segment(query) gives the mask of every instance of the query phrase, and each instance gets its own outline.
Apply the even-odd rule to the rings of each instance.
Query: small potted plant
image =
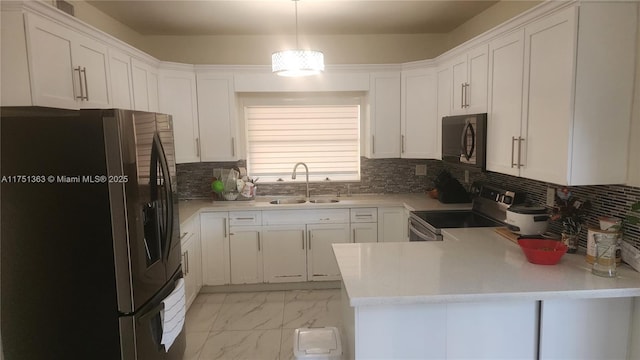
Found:
[[[572,193],[566,187],[557,190],[555,198],[556,204],[552,211],[551,220],[556,221],[561,221],[562,225],[562,240],[568,247],[567,253],[575,253],[578,248],[578,236],[586,219],[587,212],[591,206],[590,201],[582,201],[572,196]]]

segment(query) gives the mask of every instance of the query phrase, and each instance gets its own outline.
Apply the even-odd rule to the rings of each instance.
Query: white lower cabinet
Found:
[[[182,226],[180,230],[180,235],[182,255],[182,268],[185,285],[185,299],[187,309],[192,305],[202,286],[202,266],[201,251],[200,228],[200,219],[197,215],[195,218]]]
[[[351,242],[356,243],[378,242],[378,215],[377,208],[353,208],[350,210],[351,214]]]
[[[261,226],[249,226],[247,227],[230,227],[230,238],[229,242],[230,260],[230,276],[231,284],[246,284],[259,283],[263,282],[263,247],[261,243]]]
[[[610,360],[621,359],[628,359],[629,343],[629,334],[633,310],[633,298],[606,298],[604,299],[575,299],[543,301],[540,329],[540,359],[605,359]],[[633,342],[639,341],[635,338]]]
[[[378,242],[397,242],[408,241],[408,213],[406,212],[404,207],[389,207],[387,208],[378,208],[378,220],[377,224],[378,228]]]
[[[264,273],[264,281],[268,283],[295,282],[307,281],[306,256],[306,225],[274,225],[272,226],[264,226],[262,230],[262,237]]]
[[[311,224],[307,226],[308,235],[307,248],[307,277],[309,281],[317,281],[340,280],[340,271],[335,257],[333,253],[332,244],[337,243],[346,243],[350,242],[349,231],[349,224]]]
[[[230,269],[228,216],[228,212],[206,212],[200,214],[201,228],[203,285],[224,285],[230,283]]]

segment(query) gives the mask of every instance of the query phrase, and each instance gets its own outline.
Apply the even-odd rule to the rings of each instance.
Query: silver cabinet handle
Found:
[[[375,154],[375,135],[372,135],[372,154]]]
[[[240,220],[238,221],[245,220],[250,220],[255,221],[255,217],[236,217],[238,218],[234,218],[234,220]]]
[[[469,90],[469,83],[465,83],[464,86],[464,107],[467,108],[470,106],[469,103],[469,98],[468,94]]]
[[[525,139],[521,137],[518,137],[518,168],[520,168],[524,166],[521,161],[521,156],[522,146],[521,148],[522,143]]]
[[[78,71],[78,83],[80,92],[80,96],[75,95],[77,96],[74,98],[81,100],[85,99],[84,98],[84,93],[82,79],[82,71],[80,66],[77,66],[79,67],[73,69],[74,72]]]
[[[353,229],[353,241],[351,242],[355,243],[356,241],[356,229]]]
[[[308,233],[308,250],[311,250],[311,230],[309,230]]]
[[[224,236],[222,237],[227,238],[227,219],[225,218],[223,218],[223,228],[224,234],[223,232]]]
[[[403,135],[401,135],[401,152],[404,153],[405,151],[405,136]]]
[[[464,108],[465,103],[464,99],[465,89],[465,84],[463,83],[461,83],[461,108]]]
[[[261,250],[261,239],[259,231],[257,234],[257,238],[258,252],[262,251]]]
[[[302,248],[304,251],[305,247],[305,235],[304,237],[305,233],[304,231],[305,230],[301,231],[302,235]]]
[[[189,255],[188,250],[185,254],[186,256],[186,273],[189,274],[190,272],[190,270]]]
[[[187,270],[186,259],[186,252],[182,253],[182,262],[184,266],[184,275],[187,275],[188,274]]]
[[[89,97],[88,88],[87,78],[86,67],[83,67],[82,72],[84,76],[84,81],[85,95],[84,100],[89,101]]]
[[[514,163],[514,159],[515,153],[514,155],[515,147],[515,143],[517,139],[516,137],[512,136],[512,143],[511,164],[511,168],[513,168],[519,164]]]
[[[195,140],[196,152],[196,156],[199,157],[200,157],[200,144],[199,137],[196,137]]]

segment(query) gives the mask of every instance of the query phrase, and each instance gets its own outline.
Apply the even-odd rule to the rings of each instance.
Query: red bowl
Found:
[[[554,265],[558,263],[563,255],[567,252],[567,246],[561,242],[556,240],[540,239],[533,239],[524,238],[518,239],[518,243],[522,249],[528,261],[534,264],[547,265]]]

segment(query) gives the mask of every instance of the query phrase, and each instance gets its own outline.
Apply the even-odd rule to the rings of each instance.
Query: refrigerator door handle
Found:
[[[159,161],[162,178],[164,194],[164,199],[165,203],[162,205],[165,210],[164,222],[165,222],[163,227],[165,231],[163,235],[163,249],[164,259],[167,260],[169,256],[169,252],[172,245],[172,240],[174,217],[173,219],[174,213],[173,194],[169,168],[167,158],[158,133],[155,133],[153,142],[154,150],[159,155],[157,160]]]
[[[159,351],[163,351],[163,345],[161,344],[163,331],[162,319],[160,314],[164,309],[164,304],[165,303],[161,302],[150,310],[144,314],[139,317],[137,325],[141,327],[145,326],[144,322],[149,322],[149,328],[148,328],[151,333],[151,337],[154,343],[158,348]]]

